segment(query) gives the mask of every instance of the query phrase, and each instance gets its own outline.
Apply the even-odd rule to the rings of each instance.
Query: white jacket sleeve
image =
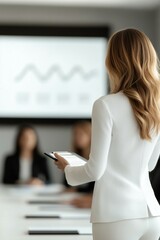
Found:
[[[159,137],[154,149],[150,159],[148,167],[150,172],[154,169],[157,163],[158,159],[160,155],[160,137]]]
[[[94,103],[94,104],[92,112],[92,127],[91,146],[91,150],[89,159],[85,165],[81,166],[74,166],[67,165],[65,169],[65,173],[68,184],[74,186],[82,184],[100,179],[104,172],[107,166],[107,162],[108,154],[110,146],[112,132],[112,128],[113,122],[108,108],[106,104],[100,99]]]

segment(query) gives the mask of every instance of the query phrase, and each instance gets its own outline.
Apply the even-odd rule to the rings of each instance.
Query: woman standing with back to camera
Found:
[[[148,37],[143,33],[134,29],[127,29],[118,32],[113,35],[109,42],[106,63],[107,68],[110,79],[111,93],[107,96],[102,97],[94,103],[92,115],[92,130],[91,151],[89,160],[84,166],[74,167],[70,166],[65,159],[56,154],[58,160],[56,164],[59,168],[65,171],[66,179],[70,185],[76,185],[92,181],[96,181],[93,197],[91,221],[93,228],[93,240],[158,240],[160,233],[160,207],[156,199],[150,184],[148,171],[153,170],[157,162],[160,152],[160,80],[158,72],[158,60],[154,49]]]

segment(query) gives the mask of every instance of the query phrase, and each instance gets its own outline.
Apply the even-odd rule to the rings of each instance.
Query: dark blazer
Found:
[[[88,182],[90,183],[83,184],[79,186],[73,187],[75,188],[77,192],[88,193],[93,193],[95,182]],[[70,188],[71,187],[67,182],[65,178],[63,179],[63,183],[66,188]]]
[[[151,173],[150,171],[150,179],[152,187],[154,191],[156,197],[159,203],[160,203],[160,156],[157,163],[157,164],[155,168]]]
[[[12,155],[11,155],[6,158],[4,164],[4,169],[2,182],[5,184],[16,184],[16,183],[19,179],[20,168],[19,163],[20,160],[18,155],[16,154]],[[47,183],[50,182],[50,179],[47,164],[47,163],[45,158],[38,154],[37,155],[33,157],[32,167],[31,172],[32,170],[31,175],[34,178],[39,178]]]
[[[77,187],[77,191],[79,192],[88,193],[93,193],[95,182],[90,182],[88,183],[83,185],[83,184]]]

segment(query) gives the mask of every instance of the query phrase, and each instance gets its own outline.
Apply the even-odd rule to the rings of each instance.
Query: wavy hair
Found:
[[[128,98],[132,107],[135,117],[139,126],[140,132],[140,136],[142,139],[151,140],[152,132],[157,134],[160,130],[160,84],[159,65],[159,61],[153,46],[151,42],[147,36],[142,32],[138,30],[134,29],[126,29],[118,32],[111,36],[109,42],[107,55],[106,60],[106,65],[110,80],[111,93],[116,93],[122,91]]]

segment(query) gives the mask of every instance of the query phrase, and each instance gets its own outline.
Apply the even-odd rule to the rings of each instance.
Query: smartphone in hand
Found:
[[[57,160],[53,152],[45,153],[47,152],[43,153],[48,157],[52,159],[53,160],[57,161]]]

